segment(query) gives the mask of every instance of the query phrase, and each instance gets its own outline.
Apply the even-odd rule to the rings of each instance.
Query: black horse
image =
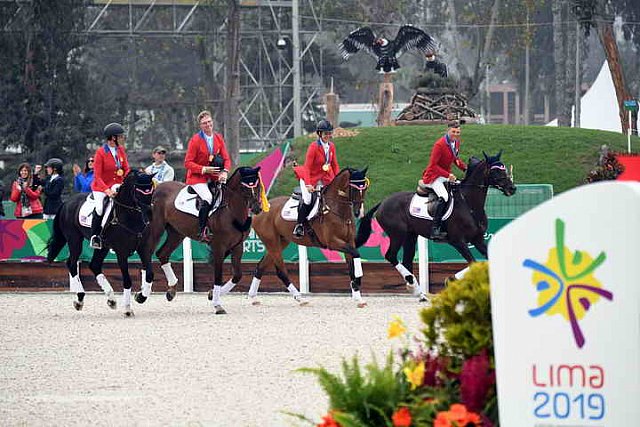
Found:
[[[147,240],[151,211],[151,203],[154,187],[151,175],[137,171],[131,171],[125,178],[113,200],[113,206],[106,219],[102,234],[103,238],[103,249],[94,250],[89,266],[100,286],[107,296],[107,303],[110,308],[115,309],[116,303],[113,289],[102,271],[103,262],[110,248],[115,251],[123,279],[123,301],[125,317],[134,316],[131,307],[131,280],[128,269],[128,259],[134,251],[138,252],[144,268],[152,278],[151,259],[150,254],[142,249],[143,243]],[[81,225],[79,219],[81,207],[87,198],[86,192],[74,195],[64,202],[54,220],[53,233],[47,245],[47,260],[52,263],[66,244],[69,248],[69,256],[66,262],[70,279],[70,291],[76,292],[77,298],[73,303],[77,311],[83,309],[85,292],[80,280],[79,269],[79,260],[82,250],[83,239],[90,239],[91,227]],[[145,277],[143,271],[143,282]],[[145,288],[143,283],[143,293]]]
[[[484,209],[488,188],[491,186],[497,188],[507,196],[511,196],[516,192],[516,188],[505,166],[500,160],[501,152],[494,156],[484,155],[484,160],[471,157],[464,179],[460,182],[450,185],[453,206],[450,216],[443,224],[447,231],[447,239],[442,241],[450,244],[463,256],[468,263],[475,261],[474,257],[467,244],[472,243],[482,255],[487,256],[487,246],[483,238],[488,226],[488,220]],[[413,217],[409,211],[409,206],[415,192],[399,192],[393,194],[371,209],[361,221],[356,239],[356,246],[359,247],[367,241],[371,233],[371,224],[374,213],[377,220],[390,239],[390,244],[384,258],[393,265],[403,277],[407,285],[421,300],[425,298],[413,273],[413,260],[418,236],[430,237],[432,220]],[[403,262],[398,264],[398,251],[403,248]]]

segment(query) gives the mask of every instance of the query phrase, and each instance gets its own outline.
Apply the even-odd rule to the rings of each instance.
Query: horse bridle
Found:
[[[355,180],[349,179],[348,190],[348,194],[345,190],[338,189],[337,194],[340,197],[348,199],[346,200],[337,200],[338,203],[345,204],[350,204],[352,208],[356,206],[356,204],[361,204],[363,201],[363,194],[370,185],[370,181],[366,176],[365,178]],[[359,194],[360,197],[357,200],[356,196]]]
[[[141,206],[139,201],[134,195],[133,199],[136,205],[130,205],[120,202],[114,196],[113,200],[114,206],[112,219],[108,223],[109,225],[118,226],[135,235],[140,238],[148,226],[150,222],[145,214],[145,209]],[[139,231],[133,230],[119,221],[115,207],[116,205],[126,210],[137,212],[140,214],[144,227]],[[152,183],[149,190],[144,190],[138,187],[134,184],[134,191],[138,192],[146,196],[152,194],[154,191],[154,187]],[[150,204],[148,208],[152,208]]]

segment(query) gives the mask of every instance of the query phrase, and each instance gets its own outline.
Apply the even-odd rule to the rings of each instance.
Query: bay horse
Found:
[[[516,193],[516,188],[504,164],[500,161],[501,151],[495,156],[488,156],[485,152],[483,161],[472,156],[464,178],[461,182],[448,184],[452,194],[449,202],[453,204],[450,216],[443,224],[447,231],[446,242],[455,248],[469,264],[476,260],[467,245],[471,242],[483,256],[487,257],[487,246],[483,238],[488,226],[488,220],[484,209],[488,188],[495,187],[508,197]],[[398,192],[389,196],[370,210],[361,221],[356,239],[356,246],[361,247],[368,239],[372,230],[372,220],[374,216],[391,241],[384,258],[394,266],[404,279],[407,287],[423,302],[427,296],[421,293],[419,284],[413,273],[413,261],[418,236],[429,238],[431,233],[432,221],[411,215],[409,207],[415,192]],[[403,262],[398,264],[398,251],[403,248]],[[449,204],[447,210],[451,209]]]
[[[366,173],[367,169],[361,170],[346,168],[338,173],[332,182],[320,190],[318,215],[309,220],[310,230],[305,232],[304,238],[294,240],[299,245],[324,248],[339,251],[345,254],[351,280],[352,296],[360,308],[366,306],[360,294],[362,271],[359,252],[355,245],[355,217],[359,216],[369,182]],[[302,297],[295,285],[290,280],[282,256],[282,252],[293,238],[292,232],[296,222],[283,219],[281,213],[289,197],[283,196],[270,200],[271,210],[255,217],[253,227],[265,247],[266,253],[257,265],[248,295],[253,304],[258,304],[257,295],[260,282],[265,271],[274,265],[278,277],[297,302],[303,305],[307,303]]]
[[[220,206],[208,217],[208,225],[213,234],[209,244],[214,271],[214,283],[208,297],[212,300],[215,314],[225,314],[226,310],[222,306],[220,297],[231,290],[242,279],[241,260],[243,252],[243,243],[249,235],[252,221],[249,211],[256,216],[263,210],[263,187],[259,173],[260,168],[238,167],[222,187]],[[176,198],[186,184],[172,181],[162,183],[157,187],[153,199],[153,217],[151,225],[150,236],[146,245],[147,256],[151,256],[158,244],[163,232],[167,231],[167,238],[156,253],[168,283],[166,297],[170,302],[175,297],[178,280],[169,261],[170,256],[186,236],[197,241],[199,233],[197,213],[195,215],[178,210],[175,205]],[[222,287],[222,273],[223,261],[231,253],[233,277]],[[141,293],[135,295],[136,302],[144,303],[147,297]],[[153,278],[153,273],[147,269],[147,279],[150,288]]]
[[[128,269],[128,258],[137,250],[143,266],[147,271],[151,265],[151,257],[140,249],[147,238],[151,212],[151,203],[154,187],[151,175],[133,169],[125,178],[112,201],[113,205],[109,213],[105,209],[106,221],[102,232],[103,240],[103,249],[95,249],[89,266],[99,285],[107,297],[107,306],[116,310],[116,302],[113,289],[102,270],[104,259],[111,248],[116,254],[118,264],[122,275],[124,316],[129,317],[134,315],[131,306],[131,279]],[[80,224],[81,207],[89,195],[85,192],[73,195],[63,203],[53,222],[53,233],[47,244],[47,260],[52,263],[66,244],[69,249],[69,256],[66,261],[70,280],[70,290],[77,294],[73,304],[77,311],[84,307],[85,290],[80,280],[79,267],[83,240],[91,238],[91,217],[85,218],[85,225]]]

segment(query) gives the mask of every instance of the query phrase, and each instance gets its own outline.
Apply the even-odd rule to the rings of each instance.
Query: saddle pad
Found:
[[[89,193],[79,210],[79,218],[78,218],[80,225],[84,227],[91,228],[92,224],[93,213],[96,205],[96,202],[94,198],[92,193]],[[108,202],[103,214],[102,221],[102,227],[104,227],[107,221],[109,215],[112,208],[113,202],[111,198],[109,198]]]
[[[281,216],[284,220],[289,221],[297,221],[297,217],[298,207],[300,201],[291,197],[290,197],[283,207],[281,211]],[[307,218],[309,220],[316,216],[319,210],[319,205],[320,197],[317,197],[313,206]]]
[[[428,204],[429,198],[427,197],[421,196],[414,194],[409,206],[409,212],[411,216],[418,218],[431,220],[433,219],[428,210]],[[448,206],[442,219],[443,221],[449,218],[453,210],[454,205],[453,201],[453,197],[449,197]]]
[[[176,197],[174,203],[175,208],[180,211],[198,217],[198,210],[196,207],[196,201],[198,198],[198,196],[190,186],[186,186],[182,188]],[[209,213],[209,216],[218,209],[221,203],[222,199],[222,192],[217,192],[217,197],[213,204],[213,206]]]

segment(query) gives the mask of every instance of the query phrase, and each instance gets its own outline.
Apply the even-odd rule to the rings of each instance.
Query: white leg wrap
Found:
[[[212,302],[213,306],[216,306],[221,305],[221,297],[220,299],[221,293],[221,286],[214,286],[213,289],[213,295]]]
[[[221,295],[223,295],[229,293],[237,284],[238,283],[233,283],[231,279],[223,285],[221,289]]]
[[[78,275],[72,277],[70,273],[69,274],[70,288],[70,292],[77,293],[84,293],[85,291]]]
[[[113,293],[113,289],[109,282],[104,274],[102,274],[102,273],[95,277],[99,285],[105,294],[108,294]]]
[[[352,299],[358,302],[362,301],[361,293],[360,291],[356,291],[352,290]]]
[[[152,283],[150,282],[142,282],[141,290],[144,297],[149,297],[152,291]]]
[[[407,276],[411,276],[412,274],[402,263],[398,263],[395,267],[396,269],[401,275],[404,279]]]
[[[171,263],[167,263],[160,266],[163,271],[167,280],[169,286],[173,286],[172,287],[176,285],[178,281],[178,279],[173,270],[171,266]]]
[[[290,293],[295,297],[300,296],[301,294],[293,283],[290,283],[287,288]]]
[[[460,280],[461,279],[463,278],[466,273],[469,269],[469,267],[467,267],[462,270],[458,272],[454,275],[456,279]]]
[[[252,298],[256,297],[258,293],[258,289],[261,281],[262,280],[255,277],[253,277],[248,294],[249,297]]]
[[[355,257],[353,258],[354,268],[354,277],[359,278],[363,276],[363,273],[361,259],[360,257]]]
[[[127,289],[124,289],[123,292],[123,300],[122,298],[123,306],[126,307],[130,307],[131,303],[131,288]]]

